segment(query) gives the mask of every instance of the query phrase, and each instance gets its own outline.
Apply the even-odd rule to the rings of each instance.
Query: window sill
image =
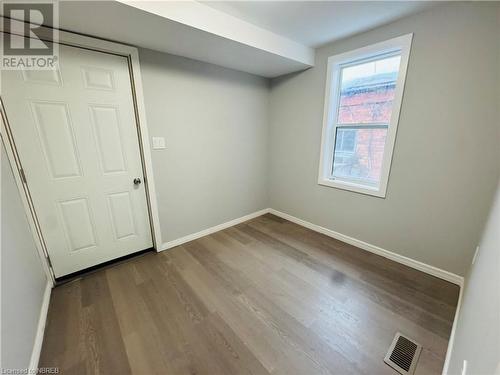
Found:
[[[324,186],[336,188],[362,194],[373,196],[381,198],[386,198],[386,188],[382,186],[378,188],[371,188],[367,186],[345,181],[335,180],[330,179],[326,178],[318,178],[318,184]]]

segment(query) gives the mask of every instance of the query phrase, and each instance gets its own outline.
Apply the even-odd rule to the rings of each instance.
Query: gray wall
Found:
[[[37,328],[43,296],[47,282],[35,245],[24,210],[4,148],[2,143],[1,160],[1,283],[1,368],[28,368]]]
[[[166,150],[152,150],[163,242],[167,242],[231,220],[267,207],[267,167],[268,105],[269,93],[268,80],[244,73],[185,58],[142,49],[140,53],[140,59],[149,132],[151,136],[161,136],[166,138]]]
[[[500,183],[499,183],[494,204],[491,210],[489,218],[481,238],[479,251],[474,264],[471,268],[466,278],[466,284],[456,329],[448,371],[448,375],[460,375],[464,359],[468,361],[467,374],[472,375],[489,375],[493,374],[500,375],[500,238]],[[497,100],[497,106],[498,124],[500,128],[500,81],[498,81],[499,93]],[[500,76],[500,37],[498,37],[498,61],[497,68]],[[500,29],[500,6],[497,10],[497,20]]]
[[[270,105],[270,168],[269,172],[270,206],[300,218],[420,261],[462,275],[468,268],[493,197],[499,170],[498,125],[496,115],[499,81],[498,73],[497,42],[500,34],[493,3],[453,3],[433,9],[353,37],[317,49],[315,67],[301,73],[289,75],[272,81]],[[317,181],[327,60],[329,56],[411,32],[414,36],[386,200],[318,185]]]
[[[459,317],[448,374],[453,375],[460,375],[463,361],[468,360],[467,375],[487,375],[500,374],[500,235],[500,185],[499,187],[495,203],[480,243],[480,249],[475,262],[468,276]]]

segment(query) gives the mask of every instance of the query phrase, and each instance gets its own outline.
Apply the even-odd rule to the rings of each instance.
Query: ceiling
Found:
[[[371,29],[398,19],[436,6],[440,2],[422,1],[201,1],[206,5],[231,15],[308,46],[315,47]]]
[[[209,1],[125,0],[103,1],[72,0],[59,2],[59,24],[55,26],[65,30],[182,56],[266,77],[275,77],[314,66],[315,52],[314,47],[365,31],[414,13],[429,9],[440,2],[426,1],[268,1]]]
[[[292,72],[306,69],[314,64],[314,50],[310,48],[195,1],[132,1],[128,0],[110,1],[72,1],[59,2],[59,28],[66,30],[190,58],[266,77],[275,77]]]

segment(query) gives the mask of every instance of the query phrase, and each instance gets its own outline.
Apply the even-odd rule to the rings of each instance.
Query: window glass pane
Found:
[[[345,180],[375,187],[379,185],[383,160],[384,150],[387,131],[387,126],[357,126],[355,127],[337,127],[336,133],[333,168],[333,177],[341,180]]]
[[[336,150],[346,152],[355,152],[356,133],[355,129],[338,129],[337,133],[336,142],[336,147],[335,145]]]
[[[400,60],[400,55],[342,68],[341,73],[341,88],[338,118],[338,123],[342,124],[361,123],[389,123],[392,111],[392,104],[394,97],[397,78],[399,70]]]

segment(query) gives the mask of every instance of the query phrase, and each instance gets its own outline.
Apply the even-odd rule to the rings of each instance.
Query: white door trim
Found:
[[[144,175],[145,173],[146,197],[147,201],[154,247],[157,251],[161,251],[162,245],[161,231],[154,179],[151,149],[148,132],[138,51],[136,47],[60,30],[58,34],[58,43],[122,56],[127,58],[129,67],[138,133],[138,140],[141,153]],[[47,259],[43,238],[29,197],[29,193],[21,176],[21,164],[10,133],[4,109],[2,104],[2,117],[1,136],[7,149],[9,161],[15,173],[17,185],[23,200],[26,213],[30,219],[35,240],[42,259]],[[49,28],[40,28],[40,39],[51,40],[52,33]],[[47,271],[50,279],[55,280],[48,264]],[[5,32],[0,21],[0,33]]]
[[[15,180],[28,221],[33,238],[45,273],[52,286],[55,284],[55,278],[48,260],[48,255],[40,228],[39,224],[32,210],[33,206],[29,192],[28,187],[24,184],[21,172],[22,167],[13,142],[12,136],[4,120],[4,115],[3,104],[0,103],[0,115],[1,132],[0,132],[3,145],[4,145],[9,163],[12,169]]]

